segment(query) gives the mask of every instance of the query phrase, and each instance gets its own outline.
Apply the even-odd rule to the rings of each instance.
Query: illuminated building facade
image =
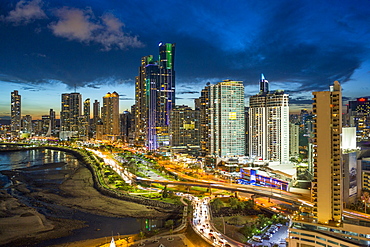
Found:
[[[339,82],[335,81],[333,86],[330,86],[330,91],[314,92],[313,115],[314,113],[313,126],[313,131],[314,179],[312,185],[312,199],[313,205],[312,212],[304,214],[300,212],[293,217],[292,223],[289,229],[289,235],[288,242],[289,246],[304,246],[308,247],[321,246],[341,246],[345,247],[364,246],[370,246],[370,238],[369,229],[366,224],[359,221],[354,221],[352,217],[347,217],[343,214],[343,187],[345,187],[342,176],[343,172],[342,161],[341,139],[342,127],[342,100],[341,87]],[[349,160],[353,160],[353,166],[355,166],[356,154],[350,154]],[[355,188],[351,185],[347,187],[349,193],[354,192]],[[348,171],[344,171],[345,176],[351,176]],[[350,163],[345,169],[349,170],[352,165]]]
[[[281,89],[273,92],[268,92],[268,82],[262,74],[260,82],[260,90],[259,94],[250,97],[249,118],[249,155],[252,156],[261,158],[263,160],[268,160],[283,163],[289,163],[289,95],[284,93]]]
[[[317,219],[318,223],[327,224],[330,222],[340,222],[342,214],[342,188],[341,184],[342,178],[341,155],[341,150],[342,114],[342,100],[341,87],[338,81],[335,81],[333,86],[330,87],[330,91],[314,92],[313,114],[315,115],[314,120],[313,140],[314,166],[314,180],[312,184],[312,197],[314,204],[314,215]]]
[[[298,156],[299,154],[299,125],[291,123],[290,122],[289,133],[289,146],[290,152],[289,150],[290,156]]]
[[[244,87],[241,81],[224,80],[215,85],[211,85],[209,93],[210,104],[209,107],[210,120],[209,124],[210,132],[210,153],[212,156],[223,157],[228,157],[241,156],[245,155],[245,133],[244,129],[245,125],[244,112],[245,107],[244,104]]]
[[[96,130],[96,126],[98,122],[101,118],[100,117],[100,102],[97,100],[95,100],[93,104],[93,111],[92,128],[93,135],[95,138]]]
[[[64,93],[66,94],[62,94],[61,101],[61,108],[60,119],[61,131],[77,131],[78,133],[79,127],[79,120],[82,113],[82,97],[80,93]]]
[[[171,124],[170,128],[171,138],[171,146],[172,148],[176,147],[180,147],[187,148],[187,146],[196,146],[199,148],[200,144],[199,125],[199,120],[200,110],[194,110],[187,106],[183,105],[181,106],[177,106],[172,110],[171,115]]]
[[[11,92],[11,130],[14,135],[18,135],[21,129],[21,94],[20,96],[17,90],[13,90],[15,91]]]
[[[210,83],[207,83],[206,88],[202,89],[200,98],[196,99],[195,102],[195,108],[200,110],[200,127],[199,125],[200,132],[200,140],[201,156],[205,156],[210,154],[210,124],[209,126],[210,120],[210,114],[209,110],[210,102],[210,90],[211,88]]]
[[[365,141],[370,139],[370,101],[366,98],[359,98],[355,101],[349,101],[348,103],[347,116],[348,122],[348,126],[352,127],[356,127],[356,131],[357,141]]]
[[[119,124],[119,97],[118,93],[114,92],[112,93],[108,92],[103,98],[103,105],[101,115],[103,126],[103,138],[113,140],[117,139],[120,133]]]
[[[32,133],[32,116],[28,115],[22,117],[22,132],[25,133]]]
[[[169,132],[171,112],[175,105],[175,73],[174,66],[175,44],[167,43],[159,43],[159,59],[157,62],[152,55],[141,58],[141,65],[139,68],[139,74],[136,78],[135,93],[135,142],[140,145],[145,145],[150,150],[156,150],[161,147],[169,146],[170,142],[170,134]]]

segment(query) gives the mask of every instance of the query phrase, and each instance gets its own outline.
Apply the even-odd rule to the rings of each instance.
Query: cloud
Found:
[[[4,17],[1,18],[7,22],[9,22],[15,24],[15,25],[26,24],[38,19],[46,19],[47,17],[45,13],[42,9],[43,2],[41,0],[37,0],[29,1],[21,0],[21,1],[17,3],[15,9],[9,12],[8,16]]]
[[[181,92],[178,91],[175,93],[179,95],[184,94],[198,94],[201,92],[197,91],[179,91]]]
[[[70,40],[75,40],[86,43],[96,43],[102,45],[104,50],[108,51],[114,48],[124,49],[128,47],[143,47],[143,43],[139,41],[137,36],[132,36],[123,32],[121,28],[125,25],[111,13],[105,14],[99,18],[95,18],[92,10],[88,8],[84,10],[74,8],[64,7],[55,11],[55,15],[59,20],[50,24],[49,27],[55,36],[66,38]]]

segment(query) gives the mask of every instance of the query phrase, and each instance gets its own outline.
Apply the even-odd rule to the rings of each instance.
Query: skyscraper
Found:
[[[370,101],[366,98],[357,98],[357,100],[355,101],[349,101],[348,104],[347,115],[347,125],[351,127],[356,127],[356,131],[357,141],[365,141],[370,139]]]
[[[111,139],[117,139],[120,133],[119,126],[119,97],[118,93],[114,92],[112,93],[108,92],[103,98],[102,116],[101,114],[103,125],[103,134],[106,138]]]
[[[330,86],[330,91],[313,92],[313,112],[314,116],[313,121],[313,138],[314,178],[311,189],[313,206],[311,209],[300,207],[300,211],[292,219],[292,223],[289,229],[289,236],[287,239],[290,246],[346,246],[350,247],[361,246],[370,246],[369,236],[369,227],[361,220],[354,220],[354,217],[343,214],[343,189],[346,185],[345,179],[347,182],[347,189],[351,188],[349,184],[353,175],[356,181],[356,174],[351,174],[350,169],[352,157],[347,157],[349,162],[346,166],[347,172],[342,166],[341,134],[342,130],[342,102],[341,87],[339,82],[335,81],[333,86]],[[356,155],[354,152],[353,157],[354,166],[356,166]]]
[[[140,145],[144,145],[150,150],[155,150],[161,147],[169,145],[170,137],[169,133],[170,119],[170,113],[175,104],[175,79],[174,62],[175,44],[165,43],[167,44],[159,43],[159,61],[155,61],[152,55],[146,56],[141,59],[141,65],[139,68],[139,74],[136,78],[135,93],[135,142]]]
[[[13,90],[15,91],[11,92],[11,130],[14,135],[18,135],[18,134],[21,129],[21,95],[19,95],[17,90]]]
[[[200,110],[200,125],[199,127],[200,131],[200,140],[201,156],[205,156],[210,154],[210,117],[209,111],[210,105],[210,93],[211,87],[210,83],[207,83],[206,88],[202,89],[200,98],[195,101],[195,108]]]
[[[262,73],[260,83],[260,92],[256,95],[250,97],[249,120],[249,155],[252,156],[260,157],[264,160],[268,160],[283,163],[287,163],[289,159],[289,95],[284,93],[282,90],[277,90],[273,92],[268,92],[268,82]]]
[[[90,109],[91,107],[90,102],[90,98],[88,98],[84,101],[83,106],[83,114],[81,126],[83,128],[81,128],[82,130],[80,136],[84,136],[88,138],[90,133],[90,114],[91,110]]]
[[[61,131],[78,131],[79,129],[79,117],[81,116],[82,112],[82,101],[81,94],[79,93],[64,93],[66,94],[62,94],[61,103],[61,108],[60,119]]]
[[[244,87],[241,81],[224,80],[215,85],[211,86],[209,95],[210,103],[209,109],[210,119],[209,126],[210,124],[210,154],[219,157],[229,157],[245,155],[245,133],[244,128],[245,124],[244,113],[245,106],[244,105]]]
[[[186,149],[188,145],[189,146],[197,146],[199,150],[200,143],[199,126],[199,110],[197,109],[194,110],[188,106],[184,105],[179,106],[175,106],[171,113],[171,147],[182,147]]]
[[[342,178],[341,155],[341,146],[340,146],[342,126],[342,100],[341,87],[338,81],[335,81],[333,86],[331,86],[329,91],[314,92],[313,114],[315,114],[314,121],[313,141],[314,149],[314,180],[312,184],[312,197],[314,204],[314,215],[317,219],[318,223],[327,224],[334,222],[340,224],[342,215],[342,188],[341,184]]]

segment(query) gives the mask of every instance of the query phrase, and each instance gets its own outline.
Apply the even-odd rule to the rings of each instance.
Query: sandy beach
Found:
[[[33,246],[45,240],[56,238],[69,235],[71,231],[85,226],[85,222],[80,221],[63,217],[57,217],[63,215],[63,208],[59,209],[59,206],[65,207],[93,214],[114,217],[159,218],[167,218],[170,212],[138,204],[104,196],[93,188],[92,180],[90,171],[86,168],[80,165],[77,169],[67,174],[59,174],[58,176],[64,176],[64,182],[53,189],[53,185],[48,183],[48,179],[59,179],[56,174],[53,174],[48,177],[43,174],[41,183],[36,171],[31,175],[28,173],[30,169],[24,172],[20,171],[7,171],[2,173],[10,177],[13,184],[9,190],[0,189],[0,245],[5,246]],[[40,209],[45,210],[46,213],[40,213]]]

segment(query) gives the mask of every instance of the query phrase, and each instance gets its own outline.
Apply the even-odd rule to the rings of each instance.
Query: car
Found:
[[[262,242],[262,237],[260,236],[256,236],[258,235],[252,237],[252,239],[253,241],[258,242]]]
[[[226,242],[225,247],[231,247],[231,245],[227,243]]]
[[[262,236],[262,239],[266,240],[270,240],[271,236],[270,234],[266,234]]]
[[[276,224],[276,226],[280,228],[280,227],[284,226],[280,223]]]

